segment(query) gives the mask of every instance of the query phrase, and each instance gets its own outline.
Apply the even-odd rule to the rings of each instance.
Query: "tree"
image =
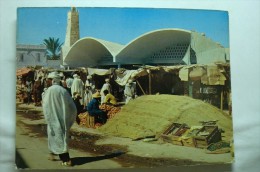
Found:
[[[56,39],[52,37],[49,37],[49,39],[44,39],[44,45],[46,45],[47,51],[47,59],[52,60],[56,60],[60,59],[61,51],[61,47],[63,43],[61,43],[59,42],[59,38]]]

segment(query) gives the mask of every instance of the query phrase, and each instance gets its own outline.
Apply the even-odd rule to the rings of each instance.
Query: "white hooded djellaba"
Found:
[[[77,112],[76,107],[72,99],[67,90],[62,87],[56,83],[53,83],[53,85],[47,89],[43,97],[43,111],[47,124],[48,142],[49,150],[55,154],[60,154],[68,152],[68,141],[69,131],[76,118],[76,116]]]
[[[71,90],[71,95],[75,94],[73,93],[76,92],[83,98],[84,96],[84,90],[83,92],[84,88],[84,84],[83,82],[77,74],[75,74],[73,75],[74,79],[72,83]],[[81,99],[81,104],[83,103]]]

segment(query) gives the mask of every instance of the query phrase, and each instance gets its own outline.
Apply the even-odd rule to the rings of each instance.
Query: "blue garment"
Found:
[[[88,104],[87,106],[87,110],[90,116],[94,116],[95,118],[95,122],[99,122],[103,124],[106,123],[107,119],[107,116],[105,112],[99,109],[99,101],[97,99],[93,98]]]
[[[99,101],[97,99],[93,98],[88,104],[87,106],[87,110],[91,116],[93,116],[97,115],[101,113],[105,113],[103,111],[99,109]]]

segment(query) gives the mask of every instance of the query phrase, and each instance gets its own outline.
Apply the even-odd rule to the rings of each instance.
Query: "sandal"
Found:
[[[68,162],[62,162],[61,165],[64,166],[72,166],[72,165],[71,161],[66,161]]]

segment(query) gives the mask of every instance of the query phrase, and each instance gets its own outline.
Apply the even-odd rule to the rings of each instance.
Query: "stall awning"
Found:
[[[22,76],[26,75],[31,71],[33,71],[29,68],[25,68],[27,67],[19,69],[16,71],[16,76]]]

